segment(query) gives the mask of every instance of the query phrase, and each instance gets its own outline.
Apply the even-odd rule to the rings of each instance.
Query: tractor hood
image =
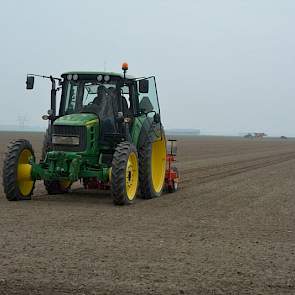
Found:
[[[76,114],[72,114],[63,116],[59,118],[54,121],[54,125],[60,125],[79,126],[86,126],[93,123],[98,122],[98,118],[95,114],[87,113],[78,113]]]

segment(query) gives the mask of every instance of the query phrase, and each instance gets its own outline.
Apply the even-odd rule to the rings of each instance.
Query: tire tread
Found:
[[[115,150],[113,157],[112,163],[111,186],[111,190],[113,201],[115,205],[121,205],[130,204],[133,202],[127,199],[126,186],[125,171],[128,159],[130,153],[133,152],[137,155],[136,147],[132,144],[126,141],[118,144]]]
[[[16,184],[17,174],[17,166],[19,157],[21,152],[25,149],[30,150],[35,161],[35,157],[34,152],[31,144],[28,140],[24,139],[17,139],[19,140],[14,140],[9,143],[7,147],[7,150],[4,157],[4,161],[2,174],[2,178],[4,190],[7,200],[11,201],[15,201],[31,199],[32,194],[34,189],[35,181],[31,191],[28,196],[24,196],[20,193],[18,188]]]

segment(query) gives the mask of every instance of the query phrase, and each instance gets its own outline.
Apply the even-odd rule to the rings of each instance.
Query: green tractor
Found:
[[[33,192],[36,180],[43,180],[48,194],[56,194],[67,193],[75,181],[82,181],[85,188],[109,188],[115,205],[129,204],[133,202],[139,191],[142,198],[149,199],[160,196],[165,186],[166,160],[166,141],[161,119],[155,77],[135,78],[125,74],[129,67],[125,62],[122,66],[123,73],[99,72],[69,72],[62,74],[60,78],[40,76],[44,78],[49,78],[52,84],[51,95],[51,109],[42,118],[49,121],[48,127],[44,141],[42,155],[39,163],[36,162],[34,152],[30,142],[24,139],[15,140],[9,144],[7,153],[4,161],[3,176],[4,191],[8,200],[12,201],[30,199]],[[34,89],[34,77],[39,75],[29,74],[26,81],[27,89]],[[56,92],[62,90],[58,114],[56,106]]]

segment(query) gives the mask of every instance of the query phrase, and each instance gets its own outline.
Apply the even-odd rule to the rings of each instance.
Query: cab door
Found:
[[[145,113],[148,117],[157,119],[155,120],[160,122],[160,109],[157,90],[155,76],[150,76],[152,77],[145,78],[141,78],[137,80],[138,98],[138,105],[140,113]]]
[[[142,124],[142,130],[140,131],[141,135],[141,142],[142,144],[147,135],[154,137],[154,141],[161,140],[163,139],[164,133],[163,127],[161,123],[160,109],[157,90],[155,77],[152,76],[147,78],[141,78],[137,79],[138,103],[138,109],[141,116],[145,115],[146,117]]]

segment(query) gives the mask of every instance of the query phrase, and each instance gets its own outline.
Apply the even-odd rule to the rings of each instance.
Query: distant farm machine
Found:
[[[171,147],[167,154],[167,143],[164,130],[161,121],[157,90],[155,77],[134,78],[127,75],[128,66],[125,62],[122,66],[123,73],[101,72],[69,72],[62,74],[60,79],[50,76],[40,76],[50,79],[52,85],[51,92],[51,106],[49,112],[41,118],[49,121],[48,128],[45,135],[40,163],[36,162],[33,149],[29,141],[24,139],[15,140],[9,144],[4,162],[3,175],[4,191],[8,200],[23,200],[31,198],[36,180],[43,180],[48,194],[56,194],[67,193],[74,182],[81,180],[85,188],[110,189],[114,204],[121,205],[132,203],[139,193],[143,199],[150,199],[161,195],[163,190],[173,192],[177,190],[179,177],[177,169],[173,165],[175,158],[175,141],[168,141]],[[26,84],[26,89],[33,89],[35,77],[40,75],[28,74]],[[56,93],[61,89],[61,96],[58,114],[56,104]]]

